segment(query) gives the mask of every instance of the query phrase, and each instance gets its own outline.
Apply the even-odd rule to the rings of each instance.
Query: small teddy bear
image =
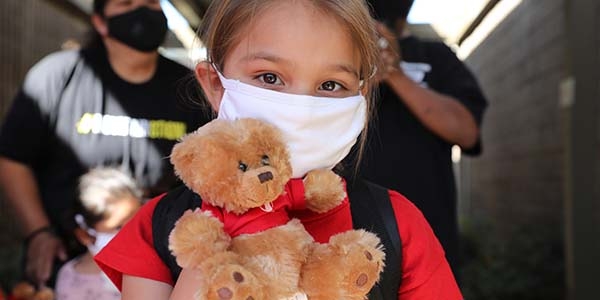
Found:
[[[217,118],[185,137],[173,148],[171,159],[176,173],[189,188],[201,196],[203,205],[200,210],[186,212],[177,222],[169,237],[169,247],[181,268],[200,268],[202,276],[196,299],[237,300],[288,299],[298,293],[305,293],[310,300],[363,299],[378,279],[384,265],[384,253],[377,235],[363,230],[352,230],[334,235],[327,244],[317,244],[298,219],[290,219],[288,212],[307,208],[318,213],[326,212],[341,204],[346,196],[342,179],[330,170],[315,170],[308,173],[304,179],[290,179],[292,173],[288,152],[280,132],[274,126],[255,119],[223,120]]]

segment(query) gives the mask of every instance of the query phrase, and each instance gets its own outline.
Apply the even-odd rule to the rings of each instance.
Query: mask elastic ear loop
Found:
[[[225,77],[219,68],[212,62],[210,62],[211,65],[216,72],[219,76],[220,79],[226,78]]]
[[[221,71],[213,61],[209,61],[210,64],[217,73],[222,74],[222,72]]]
[[[372,72],[371,73],[368,78],[368,79],[372,79],[377,74],[378,70],[377,66],[373,66]]]
[[[86,231],[89,234],[93,236],[96,236],[96,230],[93,230],[95,229],[89,227],[86,223],[83,216],[80,214],[76,214],[75,216],[75,220],[79,227]]]
[[[372,71],[368,77],[368,80],[372,79],[376,74],[378,70],[377,66],[373,66],[373,67]],[[359,88],[363,88],[365,80],[364,79],[360,79],[359,84]]]

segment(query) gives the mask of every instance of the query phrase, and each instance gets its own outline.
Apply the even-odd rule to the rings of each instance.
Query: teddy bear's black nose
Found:
[[[269,181],[273,179],[273,175],[270,171],[259,174],[258,177],[259,179],[261,184],[265,182]]]

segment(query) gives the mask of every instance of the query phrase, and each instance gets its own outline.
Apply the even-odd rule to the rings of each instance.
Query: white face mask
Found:
[[[112,232],[108,233],[104,232],[98,232],[92,228],[91,228],[86,224],[82,215],[78,214],[75,217],[76,223],[90,235],[90,236],[95,237],[95,242],[91,244],[87,245],[88,251],[94,256],[97,254],[116,236],[117,232]]]
[[[225,90],[220,105],[218,115],[218,119],[232,120],[243,118],[254,118],[265,121],[278,127],[286,140],[291,157],[291,164],[293,171],[292,178],[302,178],[308,171],[325,168],[330,170],[347,155],[356,141],[364,126],[366,118],[366,101],[363,95],[359,95],[343,98],[318,97],[306,95],[289,94],[261,88],[243,83],[237,80],[227,79],[219,73],[222,85]]]

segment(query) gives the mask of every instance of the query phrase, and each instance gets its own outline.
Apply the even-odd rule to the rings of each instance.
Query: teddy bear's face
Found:
[[[258,120],[248,119],[240,119],[235,121],[214,120],[200,128],[195,132],[184,137],[182,141],[173,148],[171,159],[176,172],[186,185],[201,196],[204,201],[236,213],[243,213],[249,209],[262,206],[275,200],[283,191],[285,185],[291,176],[291,166],[289,162],[289,154],[278,130],[274,127]]]

